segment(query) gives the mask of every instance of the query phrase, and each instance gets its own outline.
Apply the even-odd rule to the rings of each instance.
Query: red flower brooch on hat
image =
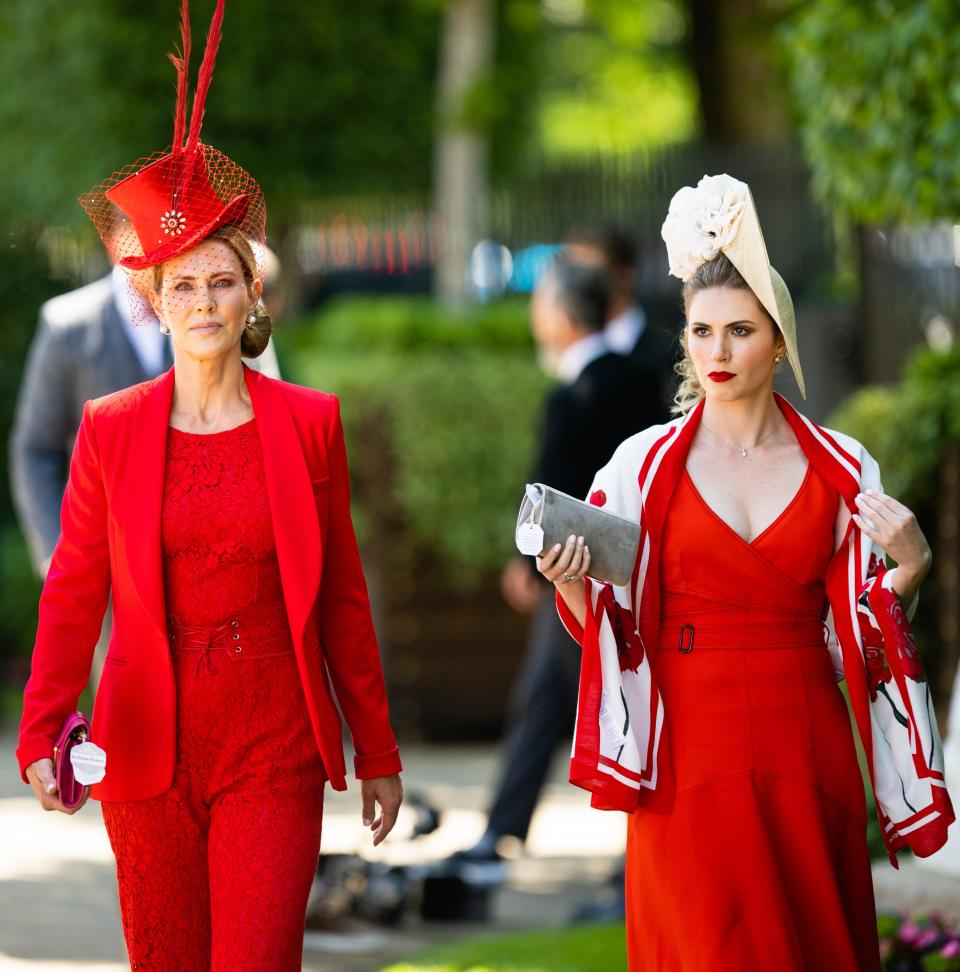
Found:
[[[206,99],[221,38],[224,0],[217,0],[196,85],[188,129],[187,122],[188,78],[191,40],[188,0],[182,0],[181,13],[182,48],[179,55],[170,55],[178,76],[173,146],[118,171],[99,186],[80,197],[80,202],[101,236],[113,260],[129,271],[143,271],[189,250],[223,226],[234,225],[252,242],[265,244],[266,210],[262,191],[252,176],[222,153],[199,141]]]

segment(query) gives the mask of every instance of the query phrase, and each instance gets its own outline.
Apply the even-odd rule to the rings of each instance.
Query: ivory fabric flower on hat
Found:
[[[671,201],[667,217],[662,226],[661,235],[667,247],[670,274],[687,281],[702,264],[715,258],[736,236],[745,207],[749,198],[749,191],[746,184],[725,174],[713,176],[704,176],[696,187],[684,187],[677,192]]]

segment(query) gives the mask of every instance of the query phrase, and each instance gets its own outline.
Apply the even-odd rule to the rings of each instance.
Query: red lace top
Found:
[[[162,540],[167,614],[188,625],[211,625],[237,613],[284,604],[266,487],[260,439],[255,418],[233,429],[211,434],[188,433],[171,427],[168,432],[162,519]]]

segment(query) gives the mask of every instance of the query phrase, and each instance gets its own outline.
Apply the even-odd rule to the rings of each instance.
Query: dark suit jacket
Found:
[[[631,356],[623,356],[610,352],[592,360],[572,384],[558,386],[546,398],[543,417],[540,452],[535,468],[533,481],[544,483],[578,498],[585,498],[596,471],[606,464],[619,444],[638,431],[666,420],[666,411],[661,400],[659,386],[646,378]]]
[[[673,330],[666,329],[658,319],[647,314],[644,330],[628,356],[642,380],[654,383],[658,389],[663,412],[662,417],[648,423],[655,424],[667,420],[677,384],[677,377],[672,369],[679,353],[679,343],[675,334],[682,320],[678,314],[677,325]]]

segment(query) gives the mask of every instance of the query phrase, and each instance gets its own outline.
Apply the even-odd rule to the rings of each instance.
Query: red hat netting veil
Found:
[[[224,0],[217,0],[196,85],[190,122],[187,130],[187,102],[190,43],[189,0],[181,0],[181,51],[179,55],[169,55],[178,73],[173,147],[128,165],[79,198],[81,204],[98,231],[114,263],[123,267],[134,290],[142,297],[152,286],[154,267],[189,250],[223,227],[235,227],[251,243],[260,277],[263,272],[263,255],[266,238],[266,205],[257,180],[224,154],[199,140],[206,98],[221,37]]]

